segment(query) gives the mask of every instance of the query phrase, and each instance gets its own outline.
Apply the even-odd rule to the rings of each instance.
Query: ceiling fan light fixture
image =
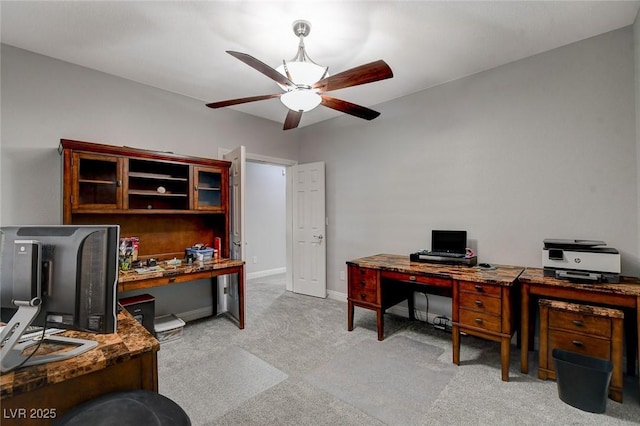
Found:
[[[315,83],[328,76],[327,68],[308,61],[287,61],[275,69],[284,76],[287,77],[297,85],[301,85],[310,87]],[[285,91],[289,89],[284,86],[279,84]]]
[[[303,88],[298,88],[283,94],[280,98],[281,102],[290,110],[307,112],[317,107],[321,103],[322,99],[314,90]]]
[[[382,60],[376,61],[343,71],[332,76],[328,76],[328,67],[321,66],[312,61],[306,53],[304,45],[304,39],[310,32],[310,25],[308,21],[299,20],[294,22],[293,27],[294,32],[300,39],[297,55],[289,61],[282,61],[282,65],[276,69],[245,53],[230,50],[226,52],[263,74],[275,82],[283,89],[285,93],[279,93],[233,99],[217,102],[207,103],[206,106],[214,109],[263,100],[277,98],[289,109],[284,122],[283,130],[289,130],[298,127],[302,116],[304,112],[310,111],[319,105],[363,119],[370,120],[378,117],[381,113],[359,105],[326,95],[329,92],[350,87],[369,83],[393,77],[393,73],[389,66]]]

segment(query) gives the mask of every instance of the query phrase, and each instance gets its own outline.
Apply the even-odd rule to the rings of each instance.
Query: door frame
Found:
[[[293,245],[292,241],[293,237],[293,204],[292,200],[293,196],[293,181],[290,171],[292,166],[297,165],[299,161],[275,157],[252,153],[246,150],[246,161],[283,166],[286,168],[286,207],[285,205],[286,214],[286,290],[293,291]],[[232,149],[222,148],[219,147],[217,158],[222,159],[224,155],[232,151]]]

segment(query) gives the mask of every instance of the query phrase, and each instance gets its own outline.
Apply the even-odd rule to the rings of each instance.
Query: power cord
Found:
[[[27,361],[29,361],[32,357],[38,350],[42,344],[46,336],[47,322],[45,319],[45,323],[42,329],[42,333],[39,339],[37,344],[33,350],[21,363],[17,365],[14,369],[18,369],[22,367]],[[48,315],[45,315],[46,319]]]

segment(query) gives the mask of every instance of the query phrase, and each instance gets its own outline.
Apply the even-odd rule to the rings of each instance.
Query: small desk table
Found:
[[[516,285],[518,277],[524,268],[515,266],[497,265],[495,270],[485,270],[475,267],[415,262],[411,262],[408,255],[380,254],[348,261],[348,331],[353,330],[354,306],[375,311],[377,320],[378,340],[384,340],[384,325],[383,314],[386,309],[404,300],[408,300],[410,318],[413,318],[413,291],[417,290],[452,297],[452,328],[453,362],[459,365],[460,349],[460,333],[464,333],[501,343],[501,358],[502,380],[508,381],[508,375],[510,355],[510,341],[515,331],[516,321],[515,308],[517,304],[516,291],[512,291]]]
[[[576,283],[544,276],[541,268],[527,268],[520,276],[519,280],[521,284],[521,373],[528,373],[528,356],[530,344],[532,346],[536,315],[535,300],[542,297],[577,302],[585,302],[592,305],[602,305],[630,310],[633,314],[630,322],[625,315],[625,326],[627,339],[627,371],[630,375],[635,373],[635,363],[636,353],[640,353],[640,316],[637,309],[640,305],[640,278],[622,277],[619,284],[597,283]]]
[[[124,309],[118,315],[117,333],[107,334],[95,334],[72,331],[63,332],[63,336],[97,340],[99,346],[87,352],[66,360],[22,368],[0,375],[0,382],[2,413],[2,424],[37,425],[50,424],[76,405],[102,395],[116,391],[142,389],[158,392],[157,353],[160,347],[159,342]],[[46,349],[43,344],[39,351]]]
[[[193,281],[201,279],[211,279],[214,315],[216,314],[217,298],[217,283],[216,278],[221,275],[238,274],[238,289],[239,305],[237,322],[240,329],[244,329],[245,319],[244,260],[221,259],[207,262],[195,262],[191,264],[183,264],[179,266],[171,266],[161,265],[164,270],[151,272],[139,273],[133,270],[119,272],[118,289],[119,293],[132,290],[144,289]]]

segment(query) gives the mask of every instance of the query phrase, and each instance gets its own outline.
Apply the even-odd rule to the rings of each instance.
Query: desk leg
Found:
[[[245,324],[245,297],[244,278],[245,276],[244,271],[244,267],[241,267],[238,273],[238,282],[239,304],[239,328],[244,330]]]
[[[521,373],[528,374],[528,362],[529,340],[529,296],[530,288],[528,284],[522,284],[521,289],[521,303],[520,307],[521,311],[521,322],[520,331],[522,334],[520,341],[521,341]]]
[[[348,320],[348,331],[352,331],[353,329],[354,315],[354,307],[353,303],[349,300],[348,301],[348,308],[347,312]]]
[[[453,358],[453,362],[456,366],[460,364],[460,330],[458,325],[454,324],[452,326],[452,340]]]
[[[503,337],[501,340],[501,365],[502,381],[508,382],[509,380],[510,354],[510,345],[511,341],[510,337]]]
[[[382,341],[384,338],[384,312],[382,308],[378,308],[380,309],[376,309],[377,324],[378,334],[378,341]]]
[[[416,319],[415,316],[415,295],[413,290],[408,292],[407,302],[408,306],[408,309],[409,319],[413,321]]]

